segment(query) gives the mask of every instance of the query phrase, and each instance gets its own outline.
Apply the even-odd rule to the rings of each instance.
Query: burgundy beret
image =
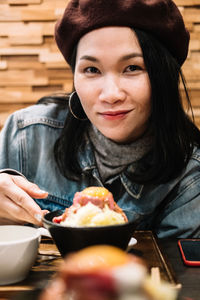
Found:
[[[62,18],[57,23],[55,29],[55,38],[58,46],[66,61],[70,64],[70,59],[75,46],[83,35],[93,30],[107,26],[126,26],[141,29],[154,35],[171,53],[177,60],[181,66],[187,57],[189,41],[189,33],[185,27],[182,16],[174,2],[171,0],[71,0],[66,8]]]

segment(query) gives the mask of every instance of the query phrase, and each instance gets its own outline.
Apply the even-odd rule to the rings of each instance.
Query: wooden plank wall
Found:
[[[17,109],[33,104],[41,97],[59,91],[71,92],[72,84],[72,76],[70,70],[58,50],[53,37],[55,21],[61,16],[68,1],[69,0],[0,0],[0,129],[9,114]],[[200,31],[200,0],[175,0],[184,18],[191,35],[190,51],[187,62],[184,64],[183,71],[185,75],[191,96],[196,122],[200,126]]]

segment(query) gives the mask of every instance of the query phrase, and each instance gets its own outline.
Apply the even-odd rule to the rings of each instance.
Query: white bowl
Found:
[[[2,225],[0,228],[0,285],[5,285],[18,282],[23,280],[28,274],[35,261],[37,256],[40,239],[40,232],[38,229],[26,226],[14,225]]]

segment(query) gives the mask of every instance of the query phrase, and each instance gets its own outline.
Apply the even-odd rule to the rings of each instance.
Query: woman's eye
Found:
[[[129,65],[125,70],[125,72],[132,72],[137,71],[142,69],[140,66],[136,65]]]
[[[88,67],[84,69],[85,74],[86,73],[93,74],[99,73],[99,70],[95,67]]]

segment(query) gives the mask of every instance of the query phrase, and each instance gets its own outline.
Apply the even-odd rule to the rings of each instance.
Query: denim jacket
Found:
[[[49,193],[47,199],[35,199],[42,209],[54,210],[59,209],[63,210],[72,204],[73,197],[76,191],[80,191],[89,186],[102,186],[91,145],[89,139],[86,143],[85,150],[79,153],[80,162],[82,170],[82,176],[80,181],[72,181],[62,176],[55,161],[53,151],[55,142],[59,136],[63,128],[67,110],[59,108],[58,104],[53,103],[49,104],[38,104],[18,111],[10,116],[1,132],[0,139],[0,169],[9,168],[19,171],[30,181],[35,183],[42,189]],[[142,185],[130,181],[123,172],[119,175],[114,177],[106,186],[113,194],[116,202],[121,207],[135,212],[136,218],[140,216],[140,222],[137,229],[144,230],[153,230],[160,238],[171,237],[200,237],[200,149],[195,149],[193,154],[186,168],[179,177],[164,184],[158,185]]]

